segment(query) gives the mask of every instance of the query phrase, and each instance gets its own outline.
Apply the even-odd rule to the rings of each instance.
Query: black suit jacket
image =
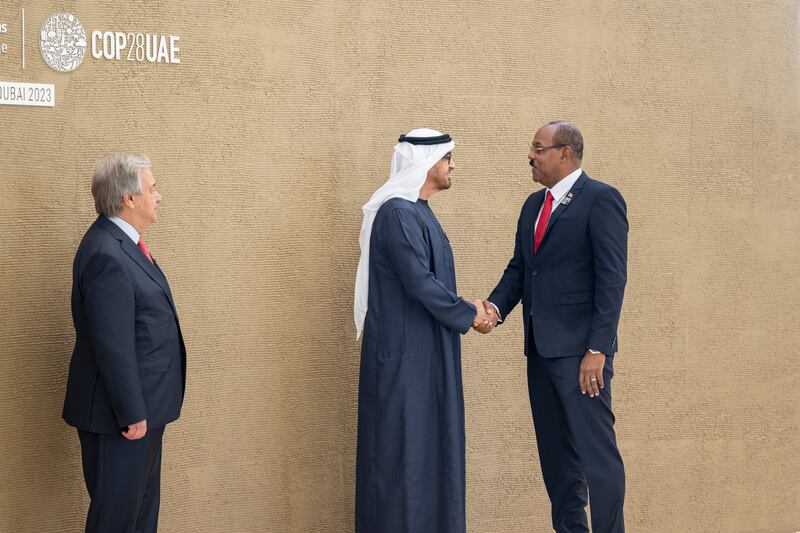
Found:
[[[185,387],[186,353],[172,295],[166,279],[157,264],[151,263],[133,241],[116,224],[101,215],[87,231],[80,244],[73,263],[72,312],[76,338],[70,366],[62,418],[69,424],[83,430],[98,433],[115,433],[131,424],[146,419],[150,428],[162,427],[179,417]]]
[[[559,204],[552,214],[537,254],[533,252],[534,225],[545,196],[545,188],[530,195],[522,208],[517,227],[514,253],[500,281],[488,299],[499,308],[502,317],[506,317],[522,298],[525,329],[525,352],[528,356],[530,341],[534,340],[537,351],[542,357],[548,358],[581,355],[590,347],[610,355],[618,350],[617,329],[626,281],[628,223],[626,216],[626,204],[617,190],[582,173],[571,189],[570,204]],[[534,339],[529,339],[529,331],[533,331]]]

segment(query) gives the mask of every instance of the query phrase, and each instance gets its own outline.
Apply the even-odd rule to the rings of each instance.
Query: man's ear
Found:
[[[129,193],[127,193],[123,195],[122,200],[123,205],[130,207],[128,208],[133,208],[134,206],[133,195]]]

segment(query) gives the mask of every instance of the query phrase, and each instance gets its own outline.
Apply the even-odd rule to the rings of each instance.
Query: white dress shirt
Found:
[[[138,244],[139,238],[140,240],[140,235],[136,229],[130,224],[121,218],[119,217],[106,217],[115,224],[127,235],[133,240],[134,244]]]
[[[568,175],[555,184],[552,189],[547,189],[553,197],[551,205],[551,215],[560,203],[566,196],[582,173],[582,169],[579,168]],[[544,201],[535,222],[534,231],[538,224],[544,204]]]

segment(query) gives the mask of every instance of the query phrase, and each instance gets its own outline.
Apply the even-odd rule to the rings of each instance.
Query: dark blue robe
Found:
[[[370,244],[368,309],[365,320],[360,369],[355,530],[359,533],[417,532],[422,533],[465,533],[465,436],[460,344],[460,334],[469,330],[476,311],[473,305],[458,297],[452,251],[446,236],[426,201],[411,202],[392,198],[381,206],[374,221]]]

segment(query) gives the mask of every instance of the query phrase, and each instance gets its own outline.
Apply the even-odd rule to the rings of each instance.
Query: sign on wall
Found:
[[[47,84],[0,81],[0,104],[46,107],[55,107],[55,86],[52,84]]]
[[[102,28],[88,31],[74,13],[63,11],[48,16],[42,22],[35,39],[41,60],[52,69],[61,73],[72,73],[90,57],[92,61],[128,61],[133,66],[145,63],[152,65],[176,65],[181,63],[180,37],[176,35]],[[27,81],[0,81],[0,105],[16,105],[46,107],[55,107],[55,84],[32,83]],[[12,51],[7,37],[19,31],[19,50],[14,55],[19,56],[21,70],[26,71],[26,51],[31,44],[26,37],[25,9],[20,9],[20,24],[16,26],[0,17],[0,65],[9,61]]]

